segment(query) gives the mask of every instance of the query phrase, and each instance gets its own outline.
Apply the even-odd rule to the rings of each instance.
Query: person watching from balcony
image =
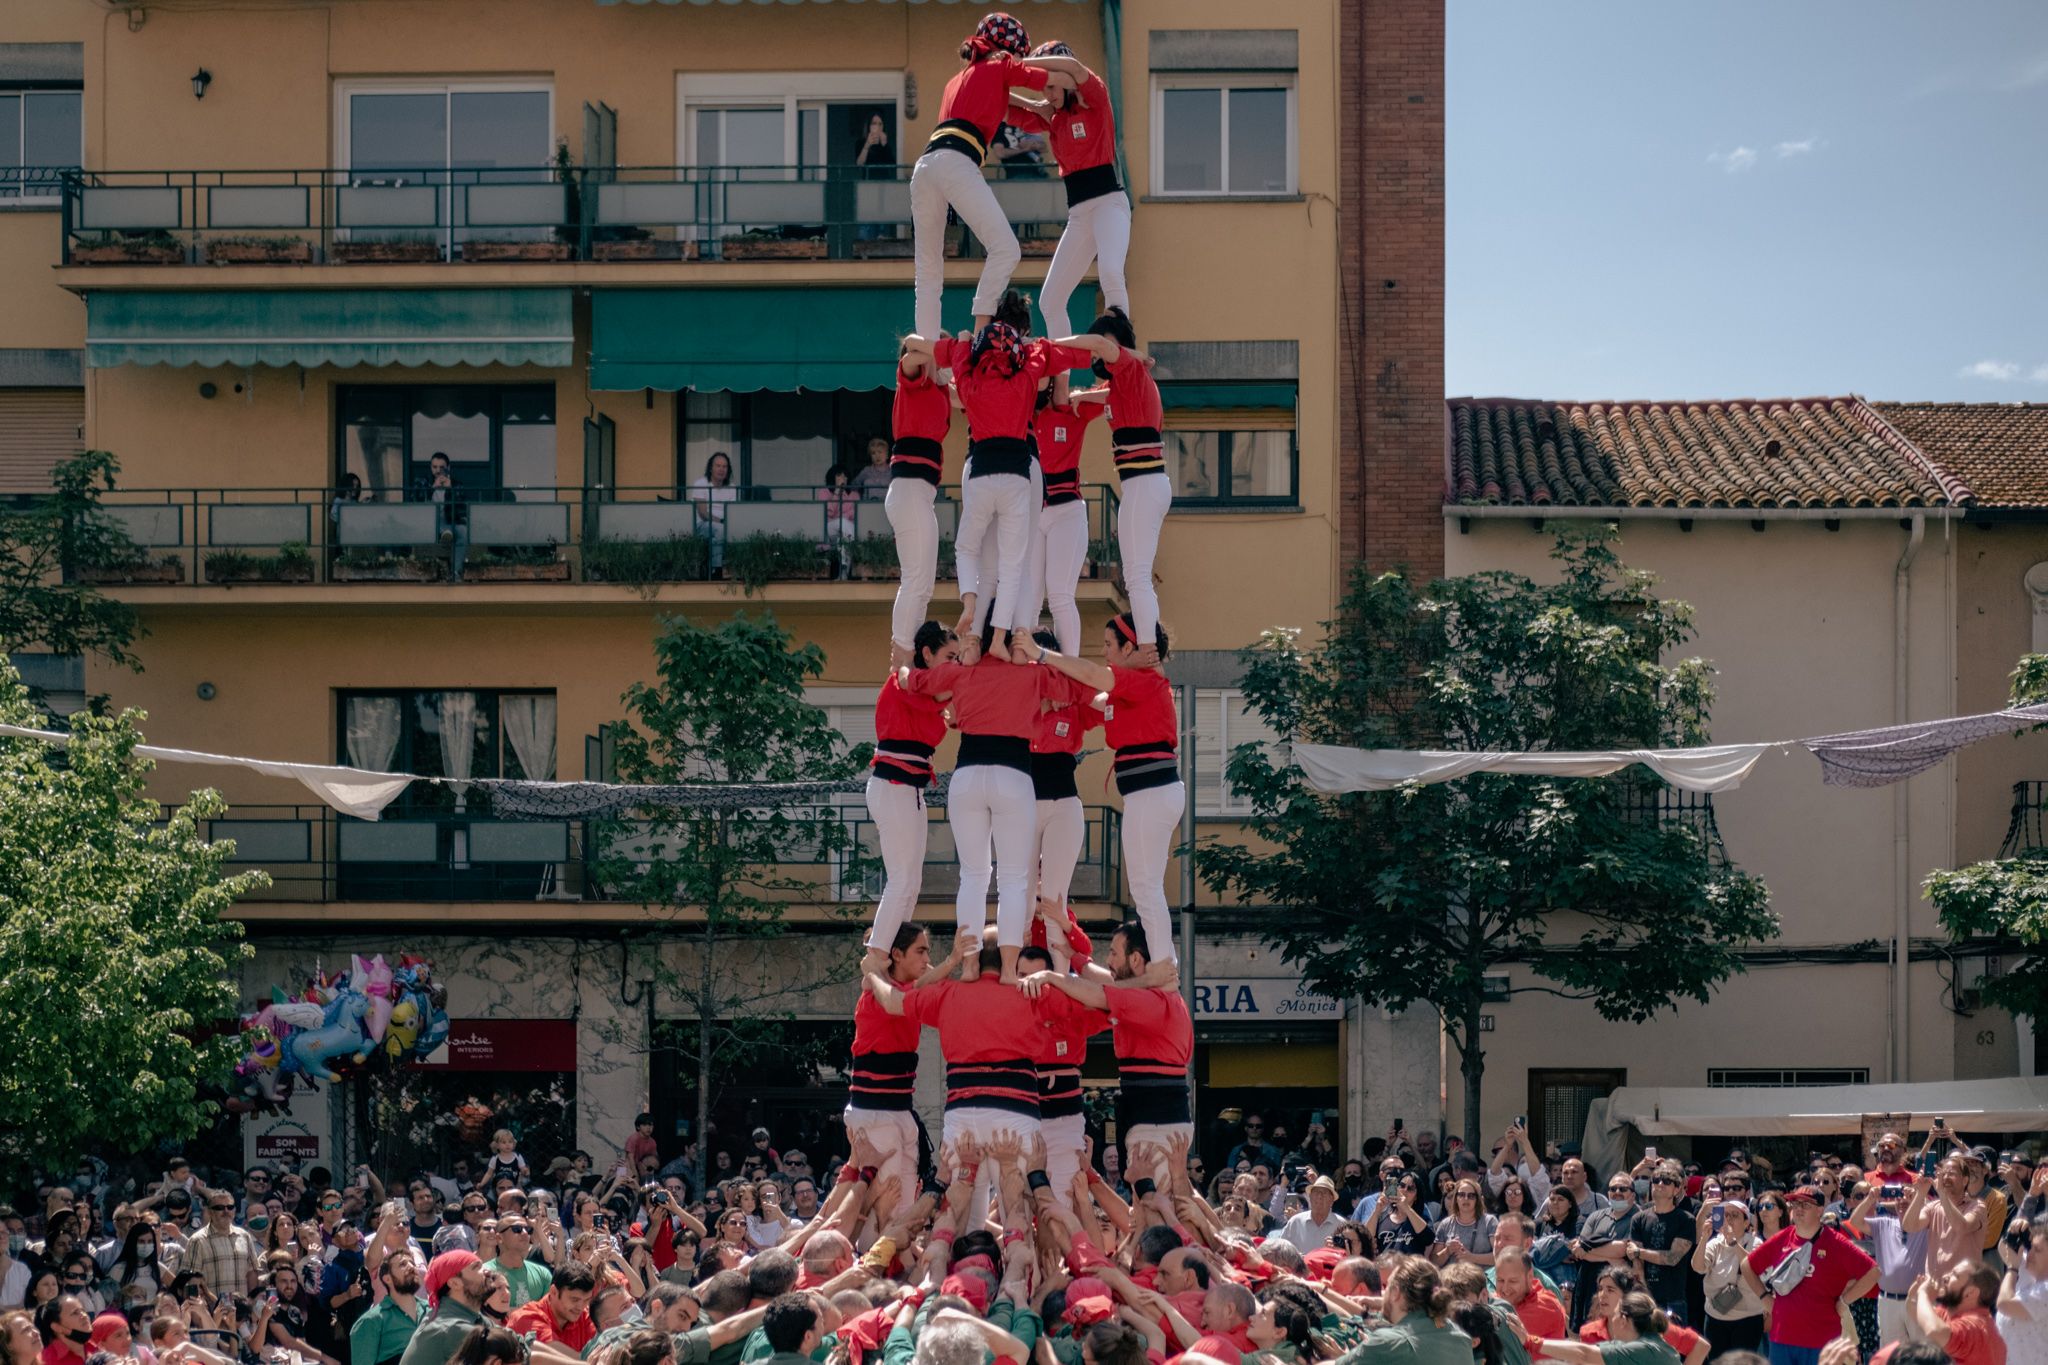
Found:
[[[856,179],[881,180],[893,178],[895,171],[895,156],[888,130],[888,121],[881,112],[870,114],[865,128],[858,140],[853,160]],[[875,223],[860,223],[856,236],[863,242],[881,239],[883,225]]]
[[[465,495],[461,486],[453,477],[450,457],[444,452],[436,451],[430,456],[428,474],[413,484],[412,501],[434,503],[437,508],[438,542],[450,551],[450,581],[461,580],[468,547],[468,529],[463,506]]]
[[[850,571],[850,543],[856,536],[856,506],[860,495],[852,488],[848,472],[843,466],[834,465],[826,472],[824,485],[816,491],[816,498],[825,504],[825,550],[835,556],[838,564],[837,573],[844,578]]]
[[[352,471],[344,473],[340,485],[330,503],[330,522],[338,526],[342,507],[345,503],[358,503],[366,500],[362,480],[359,474]]]
[[[891,442],[887,436],[877,434],[869,437],[865,443],[866,463],[852,476],[851,485],[867,500],[879,500],[885,495],[892,476],[890,465]]]
[[[710,543],[710,564],[714,574],[722,574],[726,527],[726,503],[736,500],[737,490],[734,485],[732,460],[728,452],[716,451],[707,458],[704,471],[690,486],[689,498],[695,506],[695,519],[699,534],[706,536]]]

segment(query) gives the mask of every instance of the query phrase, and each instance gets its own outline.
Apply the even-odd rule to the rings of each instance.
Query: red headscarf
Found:
[[[460,1249],[443,1252],[435,1256],[428,1266],[423,1279],[423,1286],[431,1305],[437,1306],[444,1288],[470,1266],[482,1263],[474,1253]]]
[[[1005,12],[992,11],[982,17],[967,45],[972,53],[972,59],[978,61],[998,50],[1005,51],[1016,57],[1023,57],[1028,53],[1030,46],[1026,30],[1020,21]]]

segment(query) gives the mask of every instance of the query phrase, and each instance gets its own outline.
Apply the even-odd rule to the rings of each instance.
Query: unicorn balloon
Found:
[[[322,1028],[294,1032],[286,1041],[286,1049],[297,1069],[310,1077],[331,1081],[339,1078],[328,1065],[331,1059],[345,1056],[358,1063],[368,1055],[371,1045],[364,1035],[362,1022],[369,1008],[368,997],[351,987],[341,987],[327,1007]]]

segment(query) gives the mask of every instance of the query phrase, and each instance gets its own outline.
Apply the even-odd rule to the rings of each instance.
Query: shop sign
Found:
[[[247,1116],[242,1123],[244,1167],[264,1162],[280,1169],[297,1170],[323,1163],[329,1154],[326,1136],[331,1130],[328,1086],[315,1091],[300,1086],[275,1110]]]
[[[1194,985],[1193,1014],[1196,1019],[1244,1021],[1259,1020],[1341,1020],[1343,1013],[1343,1002],[1311,991],[1298,979],[1276,978],[1250,978],[1246,979],[1200,979]]]
[[[259,1161],[283,1162],[294,1168],[303,1163],[316,1163],[320,1156],[320,1140],[309,1132],[272,1131],[258,1134],[254,1142],[254,1154]]]
[[[574,1073],[577,1069],[576,1025],[575,1020],[451,1019],[447,1041],[413,1066],[449,1071]]]

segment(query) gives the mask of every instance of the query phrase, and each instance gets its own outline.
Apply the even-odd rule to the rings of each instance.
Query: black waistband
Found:
[[[935,751],[935,745],[908,739],[881,739],[876,742],[876,753],[894,755],[919,759],[929,760]]]
[[[848,1077],[849,1104],[871,1110],[896,1111],[912,1108],[918,1057],[914,1052],[881,1052],[852,1054]]]
[[[1117,178],[1114,162],[1072,171],[1063,177],[1069,208],[1090,200],[1123,191],[1123,187]]]
[[[1041,1118],[1047,1119],[1083,1114],[1082,1091],[1078,1069],[1070,1066],[1049,1069],[1042,1064],[1039,1071],[1039,1110]]]
[[[956,769],[972,766],[996,766],[1010,768],[1028,775],[1032,770],[1032,758],[1028,740],[1021,737],[971,734],[962,732],[955,763]]]
[[[1112,430],[1112,445],[1119,450],[1127,447],[1140,448],[1161,445],[1162,439],[1159,427],[1119,427]]]
[[[940,442],[930,438],[905,436],[895,438],[891,446],[890,478],[916,478],[935,485],[939,482],[943,459],[943,450]]]
[[[1191,1104],[1186,1078],[1152,1078],[1123,1075],[1120,1079],[1117,1103],[1118,1131],[1125,1133],[1136,1124],[1170,1125],[1191,1122]]]
[[[921,788],[929,785],[933,775],[932,756],[935,746],[908,739],[878,740],[871,765],[875,774],[891,782]]]
[[[1040,753],[1035,752],[1031,755],[1033,780],[1036,799],[1041,801],[1078,798],[1078,790],[1075,778],[1077,755],[1061,752]]]
[[[968,478],[999,474],[1012,474],[1028,477],[1035,452],[1031,441],[1020,437],[992,437],[970,441],[968,462]]]
[[[1114,771],[1119,792],[1128,793],[1168,785],[1181,779],[1175,748],[1168,744],[1154,743],[1115,750]]]
[[[980,131],[970,120],[948,119],[936,125],[927,141],[926,151],[955,150],[969,157],[978,165],[982,164],[988,149]]]

